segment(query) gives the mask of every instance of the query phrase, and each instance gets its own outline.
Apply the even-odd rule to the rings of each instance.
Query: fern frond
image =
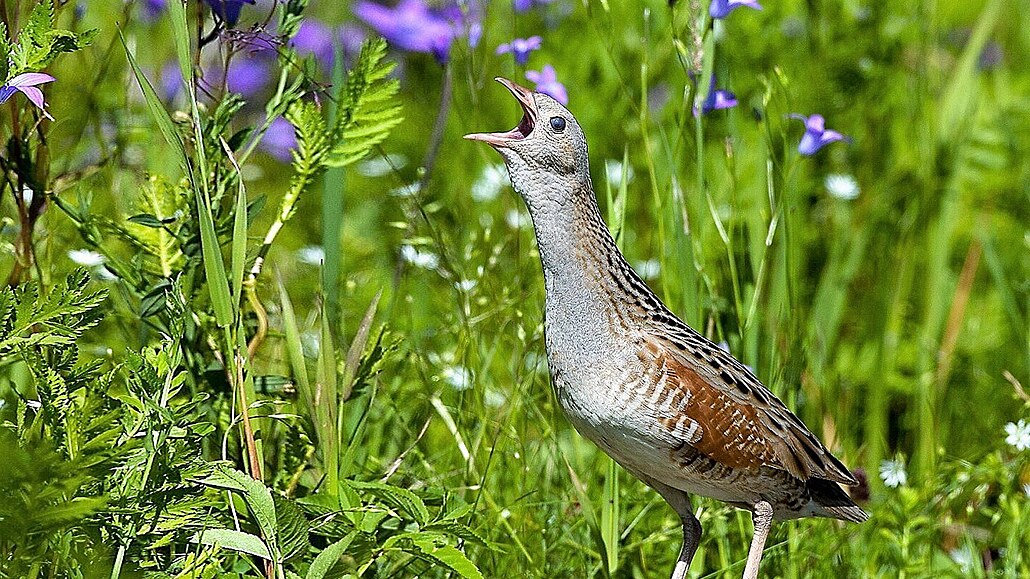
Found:
[[[89,292],[86,287],[89,281],[89,273],[81,268],[69,274],[64,284],[57,287],[44,296],[40,296],[39,287],[33,283],[26,284],[16,289],[6,288],[0,290],[0,334],[0,357],[9,354],[12,350],[41,345],[71,344],[85,331],[97,323],[97,316],[89,314],[106,298],[106,290]]]
[[[386,52],[386,42],[379,37],[365,43],[354,66],[350,72],[340,98],[337,118],[333,131],[334,144],[327,160],[329,166],[342,167],[360,160],[387,137],[391,129],[401,122],[401,107],[395,103],[399,84],[397,80],[389,77],[396,64],[384,60]]]

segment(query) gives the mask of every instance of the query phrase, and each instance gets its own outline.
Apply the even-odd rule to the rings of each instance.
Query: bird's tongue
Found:
[[[516,127],[506,132],[486,133],[477,133],[465,135],[466,139],[483,141],[495,147],[504,146],[511,142],[524,139],[531,133],[535,126],[537,113],[532,91],[504,78],[497,77],[496,80],[506,87],[518,100],[523,110],[523,117]]]

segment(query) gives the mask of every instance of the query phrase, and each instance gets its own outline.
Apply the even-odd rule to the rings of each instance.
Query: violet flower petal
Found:
[[[805,156],[809,156],[813,155],[826,145],[838,141],[850,141],[849,137],[837,131],[825,129],[825,120],[823,116],[819,114],[814,114],[808,117],[795,113],[788,115],[790,118],[801,120],[805,123],[806,130],[798,146],[798,152]]]
[[[22,73],[11,79],[7,86],[18,88],[23,87],[34,86],[45,83],[55,81],[55,77],[45,73]]]
[[[762,11],[762,7],[757,0],[712,0],[709,10],[710,16],[714,19],[724,19],[734,10],[740,7],[746,7]]]
[[[355,15],[380,34],[389,42],[402,50],[434,54],[439,62],[446,63],[449,58],[450,45],[456,34],[456,23],[452,23],[440,13],[430,9],[420,0],[402,0],[396,7],[390,8],[368,1],[358,2],[352,9]]]
[[[525,71],[526,78],[536,84],[536,91],[550,96],[563,105],[568,105],[568,94],[565,86],[557,80],[556,72],[552,65],[547,65],[543,66],[540,71]]]

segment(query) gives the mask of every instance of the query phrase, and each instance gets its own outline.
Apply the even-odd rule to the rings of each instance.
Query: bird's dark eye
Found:
[[[566,126],[566,122],[564,118],[556,116],[551,118],[549,122],[552,128],[557,132],[562,132]]]

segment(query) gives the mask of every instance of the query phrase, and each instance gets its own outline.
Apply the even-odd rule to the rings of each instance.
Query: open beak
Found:
[[[482,141],[494,147],[508,147],[511,142],[523,140],[530,135],[537,123],[537,111],[532,91],[500,76],[494,79],[505,86],[517,99],[523,110],[523,116],[516,127],[506,132],[492,133],[477,133],[465,135],[465,139]]]

